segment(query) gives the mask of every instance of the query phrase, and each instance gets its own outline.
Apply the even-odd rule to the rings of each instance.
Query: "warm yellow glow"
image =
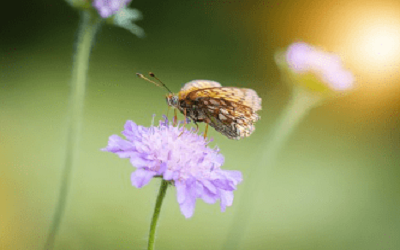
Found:
[[[352,10],[348,9],[349,13],[342,21],[342,39],[341,50],[346,56],[346,60],[354,70],[361,74],[362,81],[368,79],[368,82],[391,82],[398,77],[400,68],[400,24],[399,5],[395,3],[391,4],[386,3],[379,6],[352,6]],[[384,87],[380,84],[372,87]]]
[[[357,32],[358,36],[353,40],[358,40],[359,46],[355,47],[355,52],[360,62],[363,62],[364,65],[370,69],[377,70],[383,70],[387,67],[390,67],[394,64],[399,63],[400,51],[400,24],[394,24],[390,22],[385,23],[383,19],[378,22],[371,22],[363,27]]]
[[[248,30],[254,30],[255,37],[259,42],[259,51],[264,53],[264,58],[271,58],[271,52],[265,49],[266,41],[276,48],[282,48],[296,41],[305,42],[325,49],[330,52],[340,55],[346,69],[350,70],[355,76],[357,86],[375,91],[379,89],[399,87],[400,73],[400,0],[383,0],[347,1],[301,1],[297,4],[282,3],[278,9],[274,9],[271,5],[259,6],[263,11],[254,10],[254,16],[243,18],[242,22],[248,22]],[[259,64],[267,78],[268,75],[263,62]],[[229,12],[235,19],[236,12]],[[264,13],[258,16],[257,13]],[[253,27],[257,27],[256,31]]]

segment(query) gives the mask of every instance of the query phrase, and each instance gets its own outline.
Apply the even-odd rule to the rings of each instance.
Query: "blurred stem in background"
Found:
[[[286,142],[288,138],[295,128],[311,109],[317,105],[321,101],[323,97],[320,95],[311,92],[303,87],[294,85],[293,87],[291,100],[290,100],[286,109],[282,113],[279,119],[274,126],[270,132],[268,137],[265,139],[265,143],[262,148],[265,149],[261,159],[261,163],[269,167],[275,165],[279,151],[280,151]]]
[[[163,179],[162,178],[158,196],[156,202],[152,219],[150,227],[149,237],[148,244],[148,250],[154,250],[155,242],[155,236],[158,219],[161,211],[161,208],[163,200],[166,194],[167,188],[169,184],[166,180]]]
[[[79,151],[80,130],[81,130],[87,74],[89,63],[89,57],[95,36],[100,26],[101,19],[96,13],[89,11],[81,11],[81,20],[76,45],[76,49],[73,64],[71,88],[69,104],[69,115],[67,123],[67,140],[65,149],[66,151],[65,161],[62,172],[59,194],[53,219],[48,236],[45,247],[46,250],[53,249],[56,235],[59,230],[62,219],[64,215],[66,205],[69,191],[73,167],[78,157]]]
[[[240,244],[246,232],[247,227],[251,220],[254,208],[256,203],[256,199],[262,197],[257,197],[256,193],[260,193],[260,189],[259,185],[260,179],[258,176],[265,175],[265,170],[260,168],[268,168],[267,173],[274,167],[280,151],[283,147],[288,138],[305,115],[323,99],[322,95],[315,94],[300,86],[294,85],[293,90],[292,97],[288,105],[274,126],[269,134],[265,139],[265,144],[260,147],[263,151],[260,161],[259,160],[261,166],[251,169],[246,179],[248,180],[243,188],[243,192],[241,195],[240,203],[237,205],[232,225],[228,234],[227,239],[223,247],[224,250],[241,249]]]

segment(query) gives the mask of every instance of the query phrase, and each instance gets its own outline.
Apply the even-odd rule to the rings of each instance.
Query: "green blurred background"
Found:
[[[152,180],[148,186],[138,190],[130,185],[130,174],[134,169],[127,160],[99,150],[107,145],[108,136],[122,132],[125,121],[129,119],[146,126],[150,125],[153,113],[159,118],[167,112],[164,91],[136,77],[135,73],[152,71],[174,91],[178,91],[184,83],[194,79],[216,80],[226,86],[254,88],[263,99],[262,117],[253,136],[240,141],[232,141],[210,129],[210,135],[225,157],[225,169],[242,170],[245,179],[236,192],[233,206],[221,214],[219,206],[198,201],[194,216],[188,220],[181,214],[172,187],[167,193],[157,234],[156,249],[222,249],[235,215],[235,208],[243,199],[241,189],[250,182],[257,182],[258,189],[253,194],[257,204],[246,204],[253,209],[239,249],[400,249],[400,167],[400,86],[399,82],[400,4],[396,1],[148,1],[134,0],[130,6],[142,11],[144,19],[137,23],[148,35],[142,40],[123,29],[107,25],[101,28],[91,55],[79,163],[74,169],[72,186],[64,219],[57,240],[56,249],[145,249],[150,220],[160,180]],[[55,207],[64,159],[66,136],[66,115],[75,39],[80,15],[63,1],[38,0],[9,2],[0,19],[0,249],[42,249]],[[357,76],[357,88],[312,110],[296,129],[279,156],[277,165],[267,168],[260,161],[267,134],[290,98],[290,87],[280,83],[278,70],[273,59],[274,52],[298,40],[323,47],[341,55],[346,65]],[[245,178],[253,168],[264,168],[266,173],[250,179]],[[386,27],[389,38],[372,43]]]

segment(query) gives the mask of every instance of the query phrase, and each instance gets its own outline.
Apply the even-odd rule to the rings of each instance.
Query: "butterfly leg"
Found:
[[[168,105],[167,113],[167,117],[168,119],[169,112],[171,107],[169,106]]]
[[[187,116],[186,109],[184,109],[184,118],[185,116],[184,122],[184,126],[183,126],[184,128],[187,123]]]
[[[176,126],[177,124],[177,111],[174,107],[174,113],[173,122],[173,126]]]
[[[186,109],[184,109],[184,113],[185,119],[184,120],[184,124],[182,128],[182,131],[178,137],[179,137],[184,133],[185,127],[187,123]]]
[[[199,129],[198,123],[197,125],[196,121],[193,120],[194,124],[196,125],[196,129],[194,133],[197,133]]]
[[[206,123],[206,125],[204,135],[204,140],[207,136],[208,128],[208,123]]]

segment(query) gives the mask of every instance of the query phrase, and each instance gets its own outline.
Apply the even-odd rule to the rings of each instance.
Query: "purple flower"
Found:
[[[187,219],[193,215],[197,197],[208,203],[214,203],[220,198],[220,203],[221,211],[225,211],[226,207],[232,205],[233,199],[233,192],[236,188],[236,185],[242,181],[242,173],[238,171],[221,170],[221,166],[224,161],[224,157],[220,154],[218,148],[211,149],[207,146],[209,142],[192,130],[185,130],[182,134],[182,127],[178,126],[172,126],[164,115],[164,120],[160,121],[159,127],[154,126],[148,127],[139,126],[132,121],[127,121],[125,125],[125,130],[121,133],[127,138],[125,140],[116,135],[110,136],[108,146],[101,150],[116,153],[121,158],[129,158],[132,165],[137,168],[131,175],[132,186],[140,188],[149,183],[153,177],[160,176],[164,179],[173,183],[177,191],[177,199],[182,213]]]
[[[290,69],[294,72],[300,74],[310,72],[315,74],[326,84],[333,90],[345,90],[350,88],[353,86],[354,78],[351,72],[344,69],[340,57],[336,55],[319,50],[305,43],[294,43],[287,48],[285,59]]]
[[[97,10],[99,13],[101,17],[106,18],[116,13],[127,5],[132,1],[130,0],[94,0],[92,4]]]

